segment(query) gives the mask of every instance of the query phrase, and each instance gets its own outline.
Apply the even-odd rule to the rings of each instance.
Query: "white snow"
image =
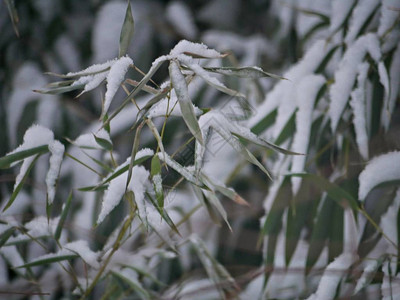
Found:
[[[96,141],[95,136],[102,139],[106,140],[110,143],[112,144],[111,138],[110,137],[107,131],[103,129],[98,130],[95,134],[91,133],[82,134],[74,141],[74,145],[78,146],[79,147],[86,147],[100,149],[99,145]]]
[[[350,12],[351,9],[355,2],[355,0],[345,0],[347,1],[339,0],[333,0],[331,1],[332,5],[330,23],[330,28],[329,28],[331,33],[335,32],[343,23]]]
[[[365,0],[359,1],[354,9],[350,19],[350,24],[348,32],[345,38],[345,42],[349,45],[353,43],[360,31],[364,23],[371,14],[375,11],[379,4],[380,0]]]
[[[189,53],[192,54],[202,57],[209,58],[220,58],[223,56],[219,52],[213,49],[208,48],[207,46],[201,43],[196,43],[190,42],[186,40],[182,40],[170,51],[170,55],[176,57],[181,54]]]
[[[278,108],[278,112],[273,131],[273,137],[276,138],[282,130],[285,125],[294,112],[296,108],[294,101],[295,97],[294,86],[295,88],[294,82],[298,81],[307,75],[312,74],[319,65],[326,55],[328,51],[332,48],[332,44],[327,44],[325,40],[318,40],[306,53],[304,57],[295,65],[282,75],[291,81],[286,80],[278,82],[272,90],[267,94],[263,103],[259,106],[254,114],[249,121],[249,126],[252,126],[256,124],[275,109]]]
[[[56,140],[55,140],[49,144],[49,150],[51,154],[50,158],[49,169],[46,176],[47,194],[49,204],[52,204],[54,199],[55,193],[55,187],[60,171],[61,165],[63,158],[65,148],[63,144]]]
[[[292,148],[294,152],[301,153],[308,153],[309,138],[310,136],[314,106],[318,92],[326,80],[322,75],[307,75],[295,86],[296,104],[298,106],[298,110],[296,114],[296,131],[293,142]],[[303,172],[306,159],[306,155],[294,155],[292,161],[291,172],[296,173]],[[301,178],[297,177],[291,177],[292,184],[292,188],[294,196],[298,192],[301,182]]]
[[[97,220],[97,224],[100,224],[105,218],[120,202],[122,197],[125,193],[128,172],[125,172],[111,181],[105,193],[102,203],[102,207]]]
[[[105,100],[102,115],[104,115],[108,110],[112,100],[118,89],[120,85],[124,79],[129,67],[133,62],[131,58],[127,56],[125,56],[118,59],[111,67],[109,72],[107,76],[107,90],[105,96]]]
[[[93,75],[85,76],[86,77],[88,77],[88,79],[84,87],[84,88],[83,92],[87,92],[92,90],[99,86],[105,79],[107,75],[107,72],[101,72],[101,73]],[[77,82],[83,78],[82,76]],[[76,83],[75,81],[73,85],[77,84]]]
[[[172,1],[167,5],[166,10],[166,16],[167,20],[171,23],[176,31],[185,38],[193,41],[196,37],[198,32],[192,15],[190,10],[184,2],[178,1]]]
[[[361,63],[358,68],[357,87],[351,94],[351,98],[350,105],[353,111],[353,122],[356,135],[356,140],[359,151],[364,160],[367,160],[369,156],[368,142],[367,123],[367,114],[365,94],[366,86],[366,81],[368,73],[369,65],[368,63]]]
[[[355,262],[357,258],[354,254],[350,253],[343,253],[327,266],[321,279],[316,292],[309,297],[308,300],[317,300],[322,299],[327,300],[334,299],[336,292],[337,287],[341,280],[343,276],[347,273],[350,266]]]
[[[30,237],[38,238],[43,237],[50,236],[54,233],[59,221],[59,217],[52,219],[48,221],[47,217],[43,216],[39,216],[24,224],[24,226],[27,230],[28,235],[24,234],[20,234],[14,237],[10,237],[7,243],[11,244],[16,243],[20,241],[29,240],[32,238]]]
[[[93,73],[99,73],[107,71],[107,69],[111,67],[115,62],[115,59],[111,59],[113,60],[109,60],[104,63],[96,64],[94,64],[88,67],[83,70],[76,72],[70,72],[65,75],[65,76],[69,77],[80,76],[84,76],[93,75]]]
[[[400,43],[399,43],[393,55],[392,61],[389,72],[390,80],[390,96],[387,105],[384,106],[383,111],[384,115],[382,115],[382,119],[384,127],[387,130],[389,126],[391,117],[393,113],[400,86]]]
[[[359,200],[363,201],[368,194],[373,188],[381,183],[388,181],[400,179],[400,168],[397,166],[400,166],[400,151],[394,151],[373,158],[364,169],[359,176],[359,189],[358,194]]]
[[[345,53],[334,76],[335,80],[330,89],[330,100],[329,115],[331,119],[331,128],[333,132],[335,132],[340,119],[350,95],[357,75],[358,67],[363,61],[366,54],[369,53],[375,61],[379,61],[381,55],[380,51],[379,40],[375,34],[367,34],[356,40],[354,44],[349,47]]]
[[[87,264],[96,269],[100,267],[99,260],[98,262],[99,256],[99,254],[91,250],[88,244],[88,241],[84,240],[78,240],[66,244],[62,247],[73,252],[80,256]]]
[[[399,0],[382,0],[381,14],[380,17],[378,31],[378,36],[382,36],[394,25],[396,21],[399,16],[398,10],[395,8],[399,9]]]
[[[135,196],[135,201],[138,207],[140,217],[146,217],[146,211],[144,195],[148,179],[149,174],[147,170],[142,166],[134,166],[132,170],[132,176],[128,186],[127,186],[128,172],[122,174],[111,181],[108,188],[105,193],[102,204],[101,210],[97,220],[97,224],[100,224],[104,219],[120,202],[122,197],[125,193],[126,186],[128,191],[132,191]],[[143,221],[146,219],[142,219]]]

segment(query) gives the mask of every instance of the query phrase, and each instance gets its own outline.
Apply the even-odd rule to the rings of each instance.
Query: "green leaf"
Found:
[[[32,91],[43,94],[50,94],[54,95],[68,92],[84,88],[85,85],[83,84],[78,84],[76,85],[62,86],[55,88],[42,89],[38,90],[36,89]]]
[[[152,121],[151,119],[146,119],[146,122],[149,127],[150,128],[152,132],[154,137],[156,138],[157,142],[159,148],[163,154],[164,156],[165,154],[165,152],[161,137],[156,127]],[[160,170],[159,174],[161,172],[161,168]]]
[[[187,84],[185,78],[181,72],[178,62],[174,60],[170,62],[169,69],[170,78],[178,99],[183,118],[188,127],[190,131],[199,143],[203,145],[203,138],[201,132],[195,112],[194,107],[189,96]]]
[[[126,185],[126,190],[128,186],[131,179],[133,167],[134,167],[135,157],[139,147],[140,142],[140,138],[141,130],[143,126],[143,122],[136,130],[136,131],[132,148],[131,157],[130,163],[128,169],[128,173]]]
[[[251,128],[251,131],[255,133],[256,135],[260,134],[273,124],[274,124],[276,117],[277,113],[277,109],[274,110],[268,114]]]
[[[283,80],[287,80],[286,78],[270,73],[266,72],[260,68],[258,67],[252,66],[248,66],[246,67],[204,67],[205,70],[211,72],[217,73],[230,76],[234,76],[238,77],[256,79],[265,77],[269,77]]]
[[[64,206],[58,223],[57,226],[54,236],[54,239],[58,241],[61,235],[62,230],[66,219],[71,205],[72,199],[72,192],[71,192],[68,197]]]
[[[136,292],[141,299],[150,299],[152,298],[150,294],[146,291],[138,281],[133,281],[124,275],[122,272],[112,271],[111,273],[114,277],[114,279],[119,280],[125,283],[135,292]],[[126,288],[125,291],[126,293]]]
[[[94,138],[98,145],[99,145],[104,149],[108,151],[112,151],[113,147],[113,143],[108,140],[103,138],[100,138],[93,134]]]
[[[161,165],[159,157],[156,155],[154,155],[151,161],[151,176],[154,176],[158,174],[161,174]]]
[[[255,165],[261,170],[271,179],[272,179],[268,171],[244,145],[240,143],[238,139],[222,128],[217,127],[213,127],[221,136],[224,139],[233,147],[233,149],[243,156],[246,160]]]
[[[5,0],[12,23],[15,33],[19,38],[19,34],[18,27],[19,19],[17,11],[15,7],[14,0]]]
[[[123,25],[121,29],[119,45],[119,57],[123,56],[127,53],[132,37],[134,33],[134,20],[132,14],[131,8],[130,1],[128,0],[128,4]]]
[[[0,158],[0,169],[9,168],[11,164],[15,162],[20,161],[28,157],[38,154],[40,155],[48,152],[48,145],[44,145],[24,150],[13,153]]]
[[[336,204],[334,200],[330,199],[327,195],[320,201],[323,201],[322,207],[316,217],[316,220],[313,226],[311,235],[310,244],[307,255],[306,264],[306,275],[309,272],[316,262],[327,243],[329,238],[331,222],[337,222],[332,219],[332,214],[333,208]]]
[[[39,158],[40,154],[37,154],[36,156],[29,166],[20,183],[15,187],[13,192],[9,200],[3,209],[3,212],[7,210],[12,204],[18,195],[23,186],[24,182],[29,174],[37,159]]]
[[[16,227],[10,227],[0,234],[0,248],[4,245],[16,230]]]
[[[305,180],[309,180],[317,187],[323,191],[327,192],[330,198],[334,200],[341,206],[345,208],[350,206],[354,211],[358,211],[358,204],[356,199],[349,193],[344,189],[324,178],[320,176],[312,174],[306,173],[297,173],[295,174],[289,174],[286,176],[291,176],[300,177]]]
[[[73,259],[79,257],[77,254],[63,254],[61,255],[55,254],[53,255],[48,255],[44,258],[40,258],[31,262],[25,264],[17,267],[18,268],[27,268],[35,266],[40,266],[57,262]]]
[[[222,217],[223,219],[227,225],[230,231],[232,231],[232,229],[230,223],[229,223],[227,214],[224,208],[221,203],[219,198],[212,192],[208,192],[203,194],[205,195],[205,196],[209,201],[215,208]]]

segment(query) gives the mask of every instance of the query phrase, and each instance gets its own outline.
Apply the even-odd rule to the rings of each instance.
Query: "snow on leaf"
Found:
[[[343,253],[327,266],[321,279],[316,292],[309,297],[308,300],[315,300],[322,299],[327,300],[334,299],[336,294],[337,287],[344,276],[348,271],[349,267],[355,262],[357,258],[354,254],[350,253]]]
[[[347,17],[348,17],[355,2],[355,0],[349,0],[345,1],[341,0],[333,0],[332,2],[332,6],[330,22],[330,27],[329,29],[331,33],[333,33],[337,31],[342,25]]]
[[[100,224],[105,218],[120,202],[125,192],[126,183],[127,179],[127,174],[126,172],[111,181],[107,189],[103,198],[101,211],[100,211],[96,224]]]
[[[344,55],[334,76],[335,80],[330,89],[330,105],[328,114],[329,114],[331,121],[331,128],[333,132],[335,132],[341,116],[344,110],[352,90],[357,74],[358,67],[362,62],[366,54],[369,53],[374,60],[378,61],[381,57],[379,42],[377,36],[374,34],[368,34],[361,37],[352,45],[348,48]]]
[[[196,58],[221,58],[225,56],[213,49],[208,48],[207,46],[203,44],[190,42],[186,40],[181,40],[170,52],[170,56],[176,57],[181,54],[185,54]]]
[[[52,204],[54,199],[55,193],[55,188],[56,184],[60,171],[61,165],[63,158],[65,148],[63,144],[56,140],[49,144],[49,150],[51,154],[50,160],[50,164],[49,169],[46,176],[47,194],[47,198],[48,204]]]
[[[379,22],[378,33],[379,36],[383,36],[389,30],[393,27],[395,23],[399,16],[399,15],[398,11],[393,8],[399,7],[399,1],[397,0],[383,0],[382,3],[381,13]]]
[[[384,63],[381,60],[378,65],[378,71],[380,82],[383,85],[384,89],[384,94],[382,110],[381,115],[382,124],[384,127],[386,123],[387,124],[386,120],[390,120],[389,108],[390,94],[390,83],[389,76]],[[386,130],[388,129],[387,127]]]
[[[64,249],[70,250],[78,255],[89,265],[94,268],[98,269],[100,265],[98,261],[99,257],[99,254],[91,250],[88,244],[88,241],[82,240],[76,240],[78,241],[71,242],[64,245]]]
[[[387,130],[389,126],[390,122],[394,109],[399,90],[400,84],[400,71],[399,73],[400,65],[400,43],[399,43],[393,55],[392,61],[389,72],[390,84],[390,94],[387,105],[384,106],[383,111],[385,112],[385,116],[382,119],[384,127]]]
[[[363,201],[371,190],[378,185],[387,181],[400,180],[400,168],[397,166],[400,166],[400,151],[388,152],[390,153],[383,154],[372,159],[365,168],[359,175],[359,189],[358,194],[359,200]]]
[[[144,197],[145,187],[147,183],[149,174],[145,168],[141,166],[134,166],[132,170],[132,175],[130,181],[127,186],[128,173],[126,172],[117,177],[111,181],[105,193],[102,204],[102,207],[96,223],[100,224],[104,219],[120,202],[122,198],[125,193],[125,190],[134,192],[135,197],[135,201],[138,207],[139,212],[139,216],[145,218],[147,214],[146,213],[146,205]]]
[[[286,79],[282,77],[277,75],[265,72],[265,71],[258,67],[254,66],[249,66],[247,67],[236,67],[238,68],[230,67],[205,67],[204,69],[210,72],[213,72],[229,76],[233,76],[245,78],[249,78],[256,79],[266,77],[270,77],[278,79]]]
[[[308,153],[309,138],[311,131],[312,119],[314,107],[318,92],[326,81],[322,75],[306,75],[296,86],[296,103],[298,107],[298,110],[296,114],[296,132],[294,136],[293,146],[292,147],[293,151],[300,153]],[[306,160],[306,156],[293,156],[292,163],[291,172],[296,173],[303,172]],[[295,195],[300,187],[301,179],[300,177],[291,177],[293,193]]]
[[[360,33],[360,31],[365,23],[372,13],[374,13],[379,5],[380,0],[366,0],[362,1],[358,1],[350,19],[350,24],[348,32],[345,39],[347,45],[350,45],[357,37]]]
[[[199,126],[194,109],[194,107],[189,96],[187,84],[185,78],[181,72],[179,66],[178,62],[174,61],[170,61],[169,71],[170,75],[172,84],[176,93],[179,103],[183,118],[193,136],[201,143],[203,143],[201,132]]]
[[[358,81],[357,87],[351,94],[351,98],[350,105],[353,111],[353,122],[356,136],[356,140],[359,151],[364,160],[367,160],[369,156],[368,144],[367,121],[366,122],[367,115],[365,93],[367,75],[368,75],[369,63],[362,63],[358,68],[358,72],[359,72],[357,81]]]
[[[105,100],[103,108],[102,118],[108,110],[112,100],[124,78],[127,71],[129,67],[133,63],[132,59],[127,56],[125,56],[118,59],[111,67],[109,72],[107,76],[107,90],[105,96]]]
[[[90,66],[83,70],[76,72],[70,72],[65,75],[60,75],[60,77],[67,77],[65,78],[74,77],[82,77],[90,75],[94,75],[98,73],[101,73],[106,71],[115,63],[115,59],[113,59],[101,64],[95,64]]]

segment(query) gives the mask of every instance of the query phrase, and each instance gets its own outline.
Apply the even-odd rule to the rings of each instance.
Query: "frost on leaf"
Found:
[[[359,189],[358,194],[359,200],[365,200],[366,197],[371,190],[378,185],[385,182],[397,180],[400,180],[400,168],[397,166],[400,166],[400,151],[394,151],[379,156],[372,159],[361,173],[359,176]]]
[[[55,188],[56,184],[59,174],[64,153],[65,148],[63,144],[56,140],[49,144],[49,150],[51,154],[50,160],[50,164],[48,172],[46,176],[47,194],[48,200],[48,204],[52,204],[54,199],[55,193]]]

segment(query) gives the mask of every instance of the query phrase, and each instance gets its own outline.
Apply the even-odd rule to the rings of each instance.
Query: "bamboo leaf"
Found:
[[[260,68],[255,66],[248,66],[246,67],[204,67],[205,70],[211,72],[217,73],[229,76],[234,76],[244,78],[259,79],[257,78],[269,77],[277,79],[286,80],[288,80],[286,78],[270,73],[266,72]]]
[[[12,23],[15,34],[19,37],[18,25],[19,21],[19,17],[17,11],[15,7],[14,0],[5,0]]]
[[[340,206],[345,207],[349,206],[356,211],[358,210],[358,204],[356,199],[348,192],[344,189],[324,178],[320,176],[312,174],[306,173],[297,173],[295,174],[288,174],[288,176],[302,177],[305,180],[310,180],[315,186],[328,193],[329,197],[336,201]]]
[[[8,240],[16,230],[16,228],[14,227],[10,227],[0,234],[0,248],[4,245],[5,245]]]
[[[13,192],[9,200],[3,209],[3,212],[7,210],[13,203],[18,195],[23,186],[24,182],[28,176],[37,159],[39,158],[40,154],[39,155],[38,153],[29,166],[20,183],[15,187]]]
[[[141,130],[143,126],[143,122],[136,130],[136,131],[132,148],[130,164],[129,164],[127,180],[126,184],[126,188],[127,188],[131,179],[132,173],[132,172],[134,165],[135,157],[139,147]]]
[[[169,68],[169,72],[171,79],[172,84],[176,93],[179,103],[183,118],[193,136],[198,140],[200,144],[203,144],[203,138],[201,132],[195,112],[194,107],[189,96],[187,84],[185,78],[181,72],[177,61],[171,60]]]
[[[121,31],[119,45],[119,57],[123,56],[127,53],[132,37],[134,33],[134,20],[132,14],[130,1],[128,0],[128,5],[126,11],[124,22]]]
[[[72,91],[84,88],[85,85],[83,84],[75,84],[77,85],[62,86],[54,88],[42,89],[36,90],[38,89],[32,90],[35,92],[43,94],[50,94],[55,95]]]
[[[0,169],[8,168],[12,165],[11,164],[15,162],[20,161],[26,158],[37,154],[40,155],[48,152],[48,145],[43,145],[37,147],[24,150],[13,153],[0,158]]]
[[[73,259],[79,257],[77,254],[71,254],[73,253],[69,254],[61,254],[47,255],[43,258],[41,258],[17,267],[18,268],[27,268],[36,266],[40,266],[57,262]]]
[[[94,138],[98,145],[99,145],[104,149],[108,151],[112,151],[113,147],[113,145],[111,141],[110,140],[98,137],[97,136],[93,134]]]
[[[134,281],[129,278],[122,272],[120,272],[112,271],[111,273],[117,281],[118,280],[119,280],[129,285],[129,286],[132,290],[138,294],[141,299],[150,299],[152,298],[150,294],[146,291],[138,281]]]
[[[57,227],[54,235],[54,239],[58,241],[61,235],[62,230],[70,208],[72,200],[72,192],[71,192],[68,197],[64,206],[63,207],[62,211]]]

